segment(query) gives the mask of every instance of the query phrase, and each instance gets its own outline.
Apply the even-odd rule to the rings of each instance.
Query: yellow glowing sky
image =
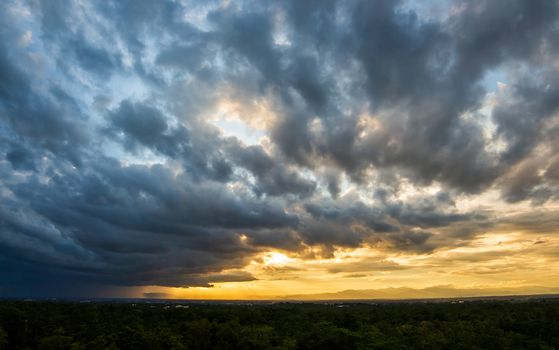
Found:
[[[551,236],[544,237],[520,231],[512,232],[493,231],[483,234],[468,246],[438,251],[431,254],[388,254],[372,247],[337,251],[331,259],[304,259],[294,256],[289,256],[287,252],[273,251],[262,254],[244,269],[253,274],[258,280],[245,282],[215,283],[214,288],[176,288],[146,287],[143,291],[168,293],[169,297],[193,299],[271,299],[309,294],[329,293],[347,290],[380,290],[388,288],[401,288],[422,289],[435,286],[450,286],[457,289],[453,296],[464,296],[464,289],[487,289],[487,293],[476,293],[490,295],[496,292],[511,294],[526,294],[559,291],[559,253],[559,240]],[[413,298],[422,295],[410,290],[400,294],[387,294],[387,298],[394,297]]]

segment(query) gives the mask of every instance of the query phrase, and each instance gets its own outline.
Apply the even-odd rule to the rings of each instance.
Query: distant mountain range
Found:
[[[420,289],[408,288],[404,287],[400,288],[367,289],[361,290],[347,290],[330,293],[306,294],[293,295],[280,298],[286,300],[355,300],[378,299],[382,300],[399,299],[421,299],[460,298],[494,296],[538,295],[543,294],[559,294],[559,288],[555,288],[538,286],[503,288],[459,288],[444,285],[442,286],[436,286]]]

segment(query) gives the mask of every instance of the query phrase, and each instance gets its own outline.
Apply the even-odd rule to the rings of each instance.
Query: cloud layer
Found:
[[[258,279],[245,268],[268,251],[281,251],[289,256],[306,259],[330,259],[340,250],[368,248],[395,255],[425,255],[469,245],[489,230],[511,229],[555,236],[559,228],[553,221],[534,220],[530,213],[557,205],[559,194],[559,2],[551,0],[401,1],[188,1],[41,2],[9,0],[0,7],[0,295],[94,295],[108,289],[129,286],[196,287]],[[525,214],[507,217],[508,206],[525,205]],[[329,272],[358,271],[343,264]],[[394,265],[363,265],[390,272]]]

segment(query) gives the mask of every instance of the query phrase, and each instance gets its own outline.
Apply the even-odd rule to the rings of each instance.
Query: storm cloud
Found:
[[[428,16],[433,1],[163,1],[53,2],[8,0],[0,6],[0,295],[53,295],[52,282],[65,287],[68,295],[102,295],[112,288],[142,286],[211,287],[213,283],[253,281],[256,277],[242,269],[270,249],[305,258],[331,258],[336,250],[372,247],[389,253],[426,254],[467,244],[496,224],[523,228],[535,219],[529,215],[517,220],[501,218],[500,211],[467,204],[492,193],[504,204],[523,203],[535,207],[559,201],[559,2],[552,0],[509,0],[439,1],[445,15]],[[383,261],[353,266],[345,264],[329,269],[336,273],[401,269],[397,263]],[[546,231],[558,229],[550,220]]]

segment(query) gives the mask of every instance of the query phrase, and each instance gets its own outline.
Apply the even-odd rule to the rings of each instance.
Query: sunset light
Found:
[[[112,298],[244,300],[391,299],[550,294],[559,293],[559,2],[550,0],[240,1],[151,1],[5,0],[0,9],[0,297],[33,298]]]

